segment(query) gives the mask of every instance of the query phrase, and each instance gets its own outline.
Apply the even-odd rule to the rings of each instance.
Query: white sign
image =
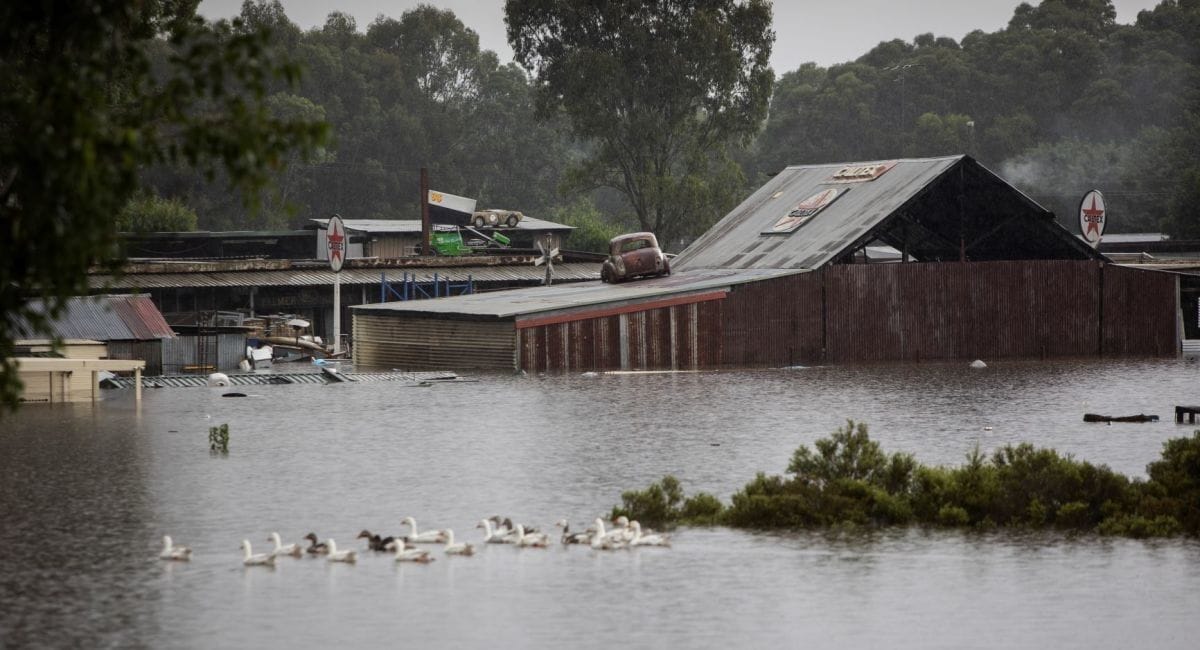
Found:
[[[327,250],[327,256],[330,263],[331,270],[336,273],[340,271],[343,265],[347,247],[344,226],[341,217],[335,214],[329,219],[326,238]]]
[[[1079,212],[1080,230],[1083,237],[1092,247],[1097,247],[1103,234],[1106,223],[1106,211],[1103,197],[1100,191],[1093,190],[1085,194],[1081,202]]]

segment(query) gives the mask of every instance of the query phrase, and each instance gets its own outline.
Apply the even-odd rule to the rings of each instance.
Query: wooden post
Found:
[[[142,384],[141,369],[137,367],[134,371],[135,375],[135,403],[140,404],[142,397]]]
[[[428,256],[432,255],[431,242],[431,227],[428,202],[429,183],[427,169],[423,167],[420,170],[420,200],[422,231],[421,250],[422,256]]]

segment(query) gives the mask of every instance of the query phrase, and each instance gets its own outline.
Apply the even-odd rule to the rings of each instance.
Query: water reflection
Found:
[[[349,545],[359,529],[397,535],[407,514],[428,527],[453,527],[461,539],[478,540],[478,518],[498,513],[547,526],[562,516],[581,527],[619,499],[620,492],[675,473],[689,490],[702,489],[726,497],[759,471],[781,472],[795,447],[825,435],[849,418],[865,420],[888,451],[909,451],[924,463],[958,463],[969,450],[1029,440],[1139,476],[1167,439],[1191,431],[1170,422],[1105,426],[1081,423],[1082,412],[1169,414],[1172,404],[1194,401],[1197,365],[1171,361],[996,364],[981,373],[956,365],[844,367],[672,375],[481,377],[479,382],[417,390],[379,384],[253,387],[247,399],[224,399],[209,389],[148,390],[140,415],[129,394],[117,394],[99,406],[31,407],[0,423],[0,645],[362,646],[388,639],[433,646],[608,646],[616,640],[634,647],[800,646],[809,647],[1184,646],[1198,631],[1200,549],[1191,541],[1144,542],[1039,534],[924,531],[754,533],[721,529],[680,531],[673,548],[606,554],[583,548],[526,550],[490,545],[471,558],[442,558],[429,566],[397,565],[389,555],[364,553],[356,567],[310,558],[283,558],[275,571],[241,567],[238,543],[245,537],[264,549],[270,530],[294,541],[311,530]],[[190,564],[154,560],[163,532],[197,549]],[[206,429],[225,421],[231,426],[230,455],[209,457]]]

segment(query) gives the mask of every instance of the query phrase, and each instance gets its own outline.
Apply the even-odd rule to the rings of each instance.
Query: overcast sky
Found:
[[[777,38],[772,55],[772,65],[778,75],[795,69],[805,62],[814,61],[823,66],[853,60],[880,42],[897,38],[910,41],[917,35],[928,32],[960,40],[966,34],[976,29],[992,32],[1005,27],[1019,1],[1014,0],[888,0],[777,0],[774,4],[774,26]],[[305,29],[321,25],[331,11],[339,10],[353,15],[361,32],[380,14],[395,18],[420,3],[415,0],[281,0],[289,18]],[[482,48],[495,51],[503,62],[511,61],[512,54],[506,40],[502,0],[426,0],[422,3],[452,10],[467,26],[478,33]],[[239,13],[243,0],[202,0],[199,12],[210,18],[230,17]],[[1139,11],[1155,6],[1159,0],[1114,0],[1119,22],[1132,23]]]

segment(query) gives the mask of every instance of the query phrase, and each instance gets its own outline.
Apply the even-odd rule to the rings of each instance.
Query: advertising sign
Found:
[[[1084,195],[1081,201],[1079,211],[1080,231],[1084,239],[1093,247],[1097,247],[1103,234],[1106,223],[1106,211],[1103,197],[1100,191],[1093,190]]]
[[[330,219],[328,223],[326,238],[327,246],[327,256],[330,263],[331,270],[336,273],[340,271],[343,265],[346,249],[346,240],[344,226],[339,215],[334,214]]]
[[[821,211],[846,192],[846,189],[830,188],[821,191],[805,199],[796,205],[784,216],[779,219],[771,228],[763,234],[787,234],[793,232]]]

